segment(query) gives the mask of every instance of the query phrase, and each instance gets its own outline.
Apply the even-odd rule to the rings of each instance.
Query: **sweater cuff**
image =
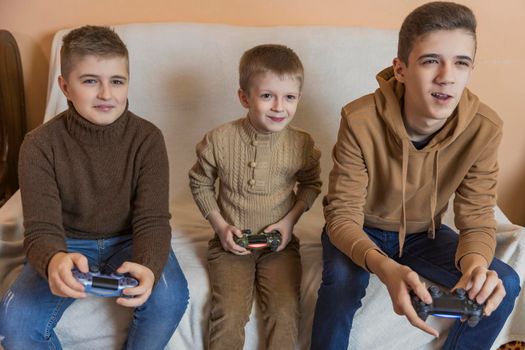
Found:
[[[196,203],[204,218],[208,219],[207,218],[210,213],[214,211],[220,212],[220,210],[217,201],[213,198],[197,198],[199,199],[195,199]]]
[[[57,244],[52,244],[52,240],[41,245],[39,241],[38,248],[32,245],[33,246],[26,246],[26,254],[28,261],[31,265],[43,278],[47,280],[48,276],[47,277],[48,266],[51,259],[58,253],[62,252],[67,253],[68,251],[65,243],[55,242]]]
[[[353,262],[367,271],[370,272],[366,265],[366,255],[372,250],[376,250],[382,254],[385,255],[373,241],[366,236],[359,238],[355,240],[345,239],[343,240],[335,238],[338,235],[332,236],[327,228],[328,237],[330,238],[330,242],[338,249],[350,258]]]
[[[366,255],[372,250],[376,250],[382,254],[385,255],[374,243],[374,242],[369,239],[363,238],[353,243],[351,247],[350,255],[349,255],[353,262],[367,271],[370,272],[366,264]]]
[[[163,272],[169,253],[171,250],[171,233],[163,239],[147,237],[144,237],[145,241],[139,241],[134,238],[133,247],[133,256],[132,261],[148,268],[153,272],[155,280],[154,285],[158,282]]]
[[[490,265],[494,257],[494,250],[486,244],[481,244],[478,242],[462,243],[464,244],[459,243],[457,249],[455,259],[455,264],[457,269],[461,271],[459,263],[462,258],[467,255],[472,254],[476,254],[481,256],[487,261],[487,265]]]
[[[134,259],[132,260],[136,263],[148,268],[149,269],[153,272],[154,276],[154,286],[156,285],[160,278],[162,274],[164,268],[165,262],[159,261],[159,259],[151,259],[147,257],[142,256]]]

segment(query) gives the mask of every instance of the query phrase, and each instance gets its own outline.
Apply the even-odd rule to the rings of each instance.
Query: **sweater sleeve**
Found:
[[[305,202],[308,210],[313,204],[315,200],[321,191],[322,182],[320,178],[321,169],[320,168],[320,161],[321,153],[314,143],[312,138],[309,134],[304,149],[304,155],[305,163],[302,169],[299,170],[297,174],[297,180],[298,182],[296,198]]]
[[[496,204],[496,190],[498,169],[497,152],[502,136],[502,132],[500,128],[487,143],[479,158],[471,167],[456,191],[454,202],[455,224],[459,231],[459,241],[456,253],[455,261],[458,268],[460,259],[468,254],[478,254],[484,257],[489,265],[492,261],[495,253],[496,241],[495,235],[496,229],[496,221],[494,215],[494,208]]]
[[[57,252],[67,252],[64,229],[62,222],[62,205],[59,191],[55,175],[52,147],[44,142],[39,142],[29,133],[21,146],[19,158],[19,179],[23,210],[25,234],[24,245],[25,251],[28,261],[40,275],[47,279],[47,268],[50,260]]]
[[[328,193],[324,199],[324,211],[327,227],[327,232],[331,242],[340,250],[350,257],[352,261],[366,270],[365,255],[372,249],[380,250],[366,234],[363,230],[364,216],[363,212],[367,194],[368,176],[366,165],[361,149],[344,113],[341,121],[337,140],[332,153],[334,165],[329,177],[329,184]]]
[[[206,134],[202,141],[197,144],[196,149],[197,160],[193,167],[189,171],[190,188],[194,199],[200,211],[205,218],[213,211],[220,211],[216,198],[215,187],[215,183],[218,176],[218,172],[213,150],[213,145],[210,134]]]
[[[133,252],[132,260],[151,269],[155,276],[155,283],[159,280],[168,256],[171,246],[171,230],[169,222],[170,217],[169,210],[169,171],[168,158],[163,136],[159,130],[155,129],[142,145],[143,149],[140,156],[139,172],[133,205],[132,214]]]

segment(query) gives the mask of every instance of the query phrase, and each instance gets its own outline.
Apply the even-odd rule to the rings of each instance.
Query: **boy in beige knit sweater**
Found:
[[[303,212],[310,208],[320,191],[320,153],[310,135],[289,125],[295,114],[300,97],[303,80],[303,67],[301,61],[291,49],[281,45],[259,45],[245,52],[239,65],[240,83],[238,94],[241,103],[248,111],[247,116],[210,130],[196,147],[197,161],[189,173],[191,191],[199,208],[214,230],[215,236],[209,243],[208,261],[212,298],[208,343],[209,349],[242,349],[244,341],[244,326],[248,320],[253,301],[254,286],[261,304],[268,349],[294,349],[297,343],[298,333],[301,272],[299,241],[293,234],[293,228]],[[265,249],[250,251],[236,244],[233,237],[242,237],[242,229],[250,229],[254,234],[279,230],[283,240],[275,252]],[[215,181],[219,179],[218,196],[215,191]]]

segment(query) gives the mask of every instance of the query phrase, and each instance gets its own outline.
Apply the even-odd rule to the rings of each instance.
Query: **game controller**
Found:
[[[412,304],[419,317],[423,320],[426,320],[429,315],[451,318],[464,318],[469,326],[472,327],[476,326],[483,316],[483,304],[479,304],[469,298],[465,289],[459,288],[450,293],[443,292],[436,286],[430,286],[428,290],[432,298],[432,304],[425,304],[413,291],[410,292]]]
[[[123,289],[135,287],[139,284],[135,278],[125,275],[114,273],[109,275],[100,273],[97,267],[90,266],[90,272],[84,273],[76,269],[72,270],[73,275],[85,288],[85,292],[99,296],[106,297],[115,297],[126,296],[122,294]]]
[[[251,230],[246,229],[241,232],[243,233],[242,237],[233,237],[236,244],[247,249],[253,249],[268,248],[272,251],[276,251],[282,241],[282,237],[279,231],[275,230],[267,233],[264,232],[260,234],[252,234]]]

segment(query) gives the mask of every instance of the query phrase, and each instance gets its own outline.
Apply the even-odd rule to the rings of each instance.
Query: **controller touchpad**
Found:
[[[118,280],[94,276],[92,278],[92,283],[93,287],[100,288],[115,290],[118,290],[119,282]]]

